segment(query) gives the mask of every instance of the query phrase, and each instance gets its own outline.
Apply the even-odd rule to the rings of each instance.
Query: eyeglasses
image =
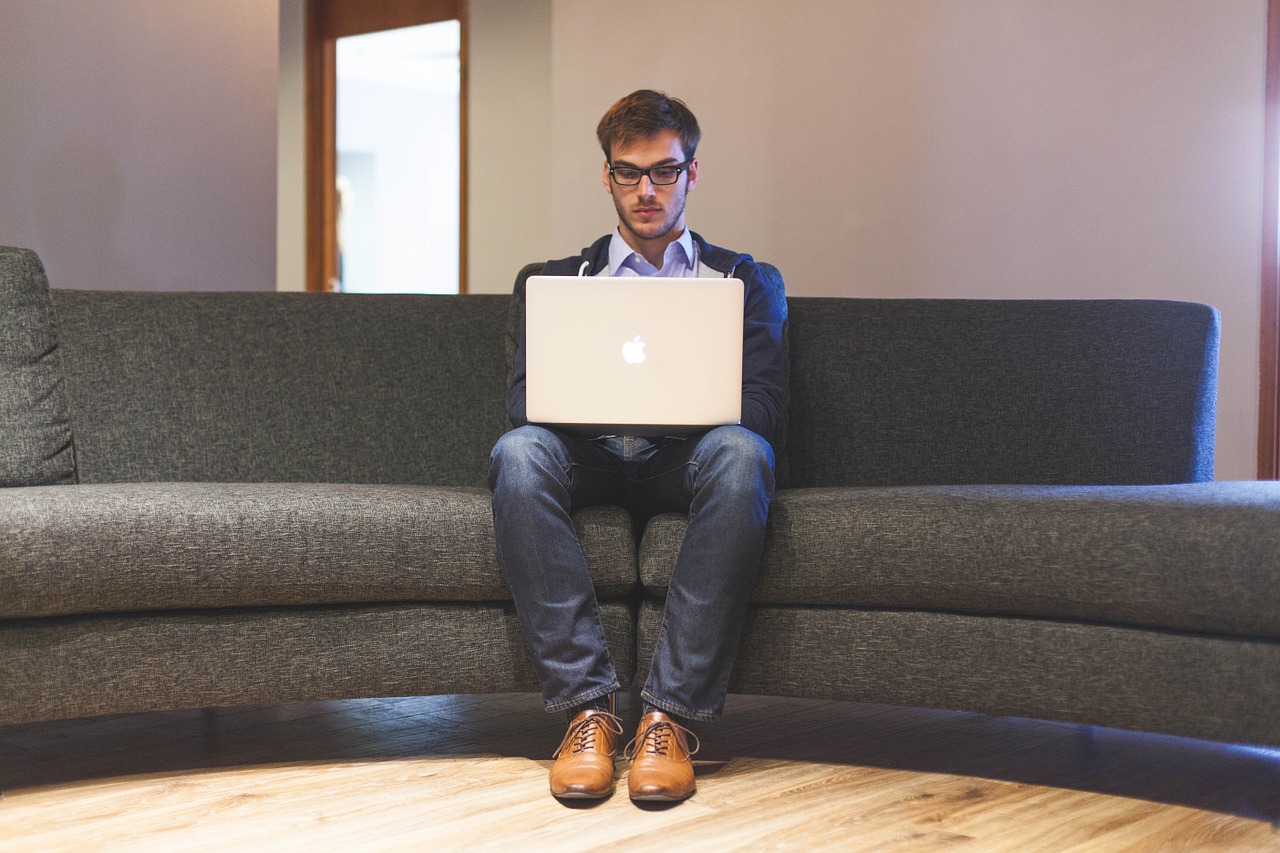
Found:
[[[664,164],[643,169],[632,166],[609,166],[609,173],[612,180],[620,186],[633,186],[639,184],[641,177],[648,177],[652,185],[670,185],[677,182],[680,175],[692,161],[685,161],[677,164]]]

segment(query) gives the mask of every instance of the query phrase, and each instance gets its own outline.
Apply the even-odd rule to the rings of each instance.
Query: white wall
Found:
[[[470,285],[472,292],[506,292],[521,263],[572,253],[613,225],[611,207],[600,185],[594,123],[614,99],[639,85],[665,88],[689,101],[704,125],[700,184],[690,201],[690,223],[714,242],[749,251],[780,266],[792,293],[859,296],[1070,297],[1114,296],[1189,299],[1218,305],[1223,317],[1217,468],[1221,479],[1254,476],[1257,420],[1262,129],[1266,0],[790,0],[650,0],[643,20],[670,22],[675,36],[614,36],[621,22],[635,22],[634,5],[611,0],[470,0]],[[300,0],[0,0],[0,241],[41,251],[56,286],[217,290],[302,286]],[[277,120],[281,128],[277,187]]]
[[[944,0],[701,0],[650,0],[642,18],[679,27],[676,37],[608,37],[635,7],[615,0],[554,0],[552,19],[550,256],[566,255],[613,226],[612,209],[601,186],[595,123],[615,98],[641,86],[664,89],[688,101],[704,128],[699,186],[689,199],[689,224],[713,242],[753,253],[780,266],[792,294],[894,297],[1043,298],[1110,297],[1184,299],[1215,304],[1223,318],[1217,462],[1220,479],[1247,479],[1256,476],[1262,164],[1266,0]]]
[[[278,51],[276,213],[276,287],[283,291],[306,291],[306,172],[305,149],[306,142],[305,29],[305,0],[279,0]]]
[[[0,0],[0,243],[33,248],[42,255],[54,287],[174,290],[273,289],[275,282],[275,169],[277,25],[276,4],[253,0]]]
[[[470,0],[468,53],[469,123],[468,132],[470,163],[468,179],[469,228],[468,269],[470,293],[510,293],[516,274],[524,264],[567,253],[551,237],[551,154],[552,150],[551,75],[553,42],[551,36],[552,0]],[[557,139],[571,135],[577,128],[558,129]]]

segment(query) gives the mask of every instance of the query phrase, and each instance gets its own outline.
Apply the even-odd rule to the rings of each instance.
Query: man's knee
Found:
[[[731,487],[738,487],[754,491],[762,488],[770,495],[774,488],[774,454],[768,442],[756,433],[739,426],[726,426],[717,428],[707,433],[700,442],[697,454],[704,458],[700,465],[703,472],[723,480]]]
[[[531,425],[525,425],[511,430],[499,438],[491,452],[488,476],[489,485],[492,490],[500,482],[522,483],[541,478],[549,471],[563,471],[565,467],[563,445],[555,434],[544,428]]]

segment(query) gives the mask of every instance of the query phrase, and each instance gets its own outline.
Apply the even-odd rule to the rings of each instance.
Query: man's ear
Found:
[[[602,176],[604,187],[609,194],[612,195],[612,183],[609,172],[610,166],[609,162],[606,160],[603,167],[603,176]]]
[[[692,191],[697,183],[698,175],[698,160],[695,158],[690,161],[688,168],[687,191]]]

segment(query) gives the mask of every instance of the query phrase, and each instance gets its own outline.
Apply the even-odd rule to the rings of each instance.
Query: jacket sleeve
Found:
[[[787,310],[784,281],[778,270],[769,264],[745,262],[735,270],[735,274],[742,278],[746,286],[744,313],[743,354],[742,425],[768,440],[777,454],[785,447],[786,437],[789,376],[789,361],[786,338]]]
[[[508,419],[513,427],[527,425],[525,387],[526,377],[525,338],[525,318],[524,314],[526,281],[531,275],[540,274],[546,265],[539,263],[526,265],[517,275],[508,316],[507,345],[509,376],[507,399],[507,409]]]

